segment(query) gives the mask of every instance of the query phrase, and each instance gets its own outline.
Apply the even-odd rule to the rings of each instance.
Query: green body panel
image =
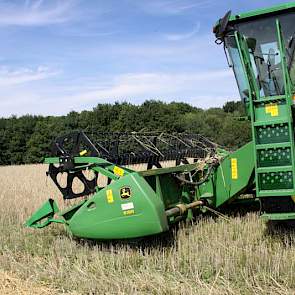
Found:
[[[254,166],[253,147],[253,143],[251,142],[224,158],[214,173],[208,181],[199,186],[198,191],[199,198],[205,197],[209,199],[210,203],[217,208],[225,203],[229,201],[233,201],[235,197],[239,196],[239,195],[254,186]],[[233,164],[237,166],[233,168]]]
[[[86,202],[83,205],[73,216],[69,221],[69,229],[76,237],[85,237],[93,239],[114,239],[133,238],[155,234],[168,230],[168,226],[167,219],[165,215],[165,209],[162,201],[151,188],[147,183],[144,178],[137,173],[132,173],[111,184],[97,193]],[[120,198],[120,190],[127,186],[131,191],[130,197],[126,199]]]

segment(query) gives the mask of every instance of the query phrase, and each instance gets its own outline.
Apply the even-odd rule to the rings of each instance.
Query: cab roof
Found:
[[[256,18],[263,15],[264,16],[268,14],[274,14],[282,11],[293,10],[295,11],[295,1],[291,1],[293,2],[289,2],[282,4],[278,5],[267,8],[259,9],[251,11],[244,13],[233,15],[231,16],[229,21],[233,23],[234,23],[241,20],[247,20],[251,18]]]

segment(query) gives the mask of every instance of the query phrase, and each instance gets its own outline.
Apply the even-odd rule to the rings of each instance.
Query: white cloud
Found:
[[[182,41],[186,39],[190,39],[191,38],[199,32],[200,28],[200,22],[198,22],[194,29],[192,31],[183,33],[174,33],[166,34],[165,33],[164,38],[170,41]]]
[[[111,98],[121,100],[131,98],[155,98],[159,97],[168,98],[173,98],[177,97],[182,98],[180,93],[184,94],[183,99],[189,93],[195,92],[204,95],[204,91],[210,91],[212,94],[212,85],[215,85],[217,93],[221,91],[217,86],[221,86],[221,82],[227,79],[231,81],[232,74],[230,70],[218,70],[199,73],[133,73],[120,75],[116,77],[111,85],[100,86],[95,90],[87,91],[71,96],[71,100],[77,98],[89,101],[98,101],[96,100]]]
[[[65,22],[69,20],[73,17],[71,9],[75,4],[74,0],[57,0],[45,1],[41,0],[37,1],[25,1],[19,1],[15,2],[7,1],[0,1],[0,26],[7,26],[11,25],[18,26],[38,26],[52,24],[61,23]]]
[[[19,115],[28,113],[50,115],[55,114],[65,114],[72,110],[79,111],[86,109],[92,109],[97,103],[101,103],[119,101],[128,101],[132,103],[140,103],[147,99],[159,99],[165,101],[184,101],[203,108],[222,106],[222,104],[230,99],[238,98],[233,75],[230,70],[213,70],[215,71],[186,73],[133,73],[118,75],[112,79],[106,76],[104,80],[96,81],[92,78],[79,80],[71,80],[52,89],[50,85],[44,88],[44,84],[38,88],[24,87],[17,87],[6,93],[1,90],[0,97],[0,116],[9,116],[12,112]],[[8,96],[9,100],[4,102]]]
[[[3,87],[8,87],[16,85],[30,82],[34,81],[43,80],[56,75],[58,74],[58,71],[53,71],[47,67],[43,66],[40,66],[35,69],[29,68],[22,68],[14,70],[9,69],[6,67],[0,67],[0,86]]]

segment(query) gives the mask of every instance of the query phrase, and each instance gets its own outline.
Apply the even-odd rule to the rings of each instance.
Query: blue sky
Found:
[[[0,117],[8,117],[14,114],[19,116],[25,114],[60,115],[73,110],[78,111],[92,108],[98,103],[126,101],[138,104],[147,99],[159,99],[165,101],[184,101],[196,106],[204,108],[220,106],[227,100],[239,99],[233,75],[227,65],[222,47],[215,45],[212,30],[213,24],[230,9],[236,13],[283,3],[289,1],[263,0],[252,1],[232,0],[99,0],[0,0]]]

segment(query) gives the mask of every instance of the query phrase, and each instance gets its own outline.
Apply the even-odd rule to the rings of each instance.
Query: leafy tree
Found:
[[[230,102],[226,102],[223,107],[223,111],[226,113],[237,113],[241,115],[239,116],[245,116],[245,108],[244,104],[240,101],[228,101]]]
[[[43,157],[50,155],[50,149],[52,140],[57,136],[75,130],[83,130],[103,132],[112,131],[153,131],[176,132],[199,133],[222,145],[231,149],[236,149],[251,140],[250,123],[247,121],[240,121],[236,119],[245,115],[245,111],[242,103],[233,101],[228,102],[221,108],[212,108],[205,110],[197,108],[185,103],[177,102],[166,103],[155,100],[148,100],[140,105],[135,105],[127,102],[110,104],[99,104],[91,111],[71,112],[65,116],[50,117],[32,116],[28,115],[20,117],[13,116],[6,119],[0,117],[0,165],[18,164],[27,163],[34,163],[42,161]]]

